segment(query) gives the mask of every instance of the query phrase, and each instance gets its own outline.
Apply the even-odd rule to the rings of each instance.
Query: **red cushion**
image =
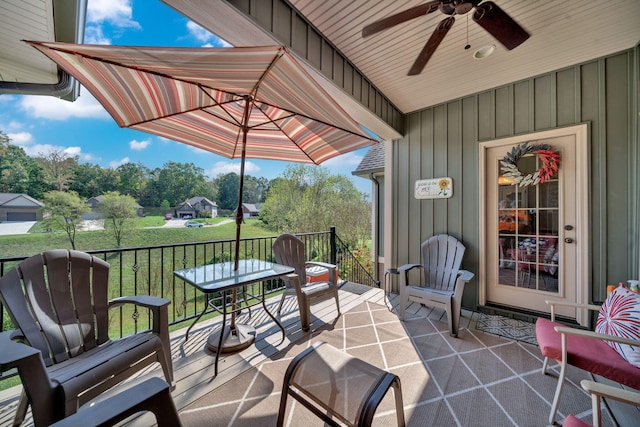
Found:
[[[567,363],[582,369],[636,389],[640,389],[640,369],[629,363],[604,341],[597,339],[567,335]],[[562,357],[561,335],[555,331],[555,327],[564,325],[539,317],[536,322],[536,337],[543,356],[560,361]]]
[[[565,419],[562,424],[562,427],[592,427],[591,425],[580,419],[579,419],[572,415],[568,415]]]

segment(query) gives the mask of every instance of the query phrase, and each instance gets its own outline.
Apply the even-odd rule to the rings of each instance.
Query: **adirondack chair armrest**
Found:
[[[308,261],[304,263],[306,267],[312,266],[316,266],[326,268],[329,272],[329,279],[331,283],[337,283],[338,279],[337,266],[334,264],[327,263],[323,262],[313,261]]]
[[[459,270],[458,273],[458,277],[457,281],[460,282],[468,282],[474,277],[474,273],[471,272],[466,270]]]
[[[171,301],[165,298],[158,297],[147,295],[139,295],[135,296],[125,296],[112,299],[109,303],[110,308],[119,306],[124,304],[131,303],[152,309],[156,307],[161,307],[169,305]]]
[[[168,306],[171,301],[164,298],[147,295],[138,295],[136,296],[126,296],[115,298],[109,301],[109,309],[126,304],[135,304],[149,309],[152,313],[152,332],[158,334],[163,343],[167,355],[171,354],[168,326]]]
[[[14,331],[0,332],[0,373],[14,368],[18,370],[25,392],[32,405],[32,413],[36,424],[47,425],[61,417],[61,413],[54,413],[58,408],[52,408],[51,402],[54,398],[54,391],[58,384],[51,381],[47,373],[42,354],[38,349],[14,340]]]
[[[109,309],[117,307],[126,304],[135,304],[150,309],[153,314],[153,331],[157,333],[161,332],[163,328],[168,328],[168,305],[170,304],[170,300],[163,298],[147,295],[140,295],[136,296],[126,296],[115,298],[109,301]]]
[[[313,261],[309,261],[305,262],[305,265],[310,266],[318,266],[330,269],[337,269],[337,266],[334,264],[327,263],[323,262]]]
[[[11,369],[16,368],[20,365],[24,364],[26,360],[33,356],[41,354],[39,350],[16,341],[13,339],[20,334],[15,334],[16,331],[6,331],[0,333],[0,348],[2,349],[0,352],[0,372],[4,372]]]
[[[454,293],[454,296],[458,301],[461,300],[464,289],[465,284],[469,282],[475,275],[471,272],[466,270],[459,270]]]
[[[6,331],[10,333],[10,339],[13,341],[21,342],[22,343],[26,343],[26,338],[21,330],[15,329],[17,330],[10,331]]]
[[[414,268],[422,268],[424,267],[420,264],[406,264],[401,266],[396,269],[400,272],[406,272]]]
[[[578,303],[556,300],[547,300],[544,302],[550,306],[550,311],[551,321],[555,321],[555,307],[558,306],[570,307],[588,309],[594,311],[599,311],[601,307],[599,305]]]
[[[284,276],[284,280],[286,280],[292,283],[295,290],[296,290],[297,294],[299,294],[302,292],[301,289],[300,278],[298,274],[296,273],[291,273]]]
[[[409,285],[409,271],[415,268],[425,269],[424,268],[421,264],[406,264],[401,266],[397,269],[399,273],[400,277],[400,287],[401,289]]]

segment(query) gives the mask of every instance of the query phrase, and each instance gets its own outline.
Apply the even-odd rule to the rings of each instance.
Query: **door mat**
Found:
[[[345,291],[353,293],[359,295],[361,295],[372,289],[371,287],[364,285],[347,281],[346,280],[339,285],[339,289]]]
[[[502,316],[479,313],[476,326],[477,330],[501,336],[507,338],[528,343],[534,345],[538,345],[535,333],[535,324],[516,319],[508,318]]]

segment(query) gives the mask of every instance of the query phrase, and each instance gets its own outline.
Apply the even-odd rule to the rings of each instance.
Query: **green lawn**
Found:
[[[236,226],[234,221],[222,225],[197,228],[178,227],[174,228],[161,228],[166,222],[162,216],[149,216],[142,218],[137,218],[133,229],[126,232],[121,247],[138,247],[220,240],[235,239]],[[65,232],[59,231],[48,231],[40,222],[31,229],[29,234],[19,235],[0,236],[1,257],[16,256],[28,256],[51,249],[64,249],[71,248],[70,242]],[[78,232],[76,236],[76,250],[99,250],[115,248],[115,240],[108,230]],[[263,237],[275,235],[272,231],[264,229],[258,220],[245,220],[241,230],[241,237]],[[19,377],[14,377],[0,382],[0,391],[19,383]],[[229,218],[211,218],[198,221],[208,225],[218,224]],[[129,277],[135,273],[127,271],[124,278],[126,284],[125,295],[129,290],[131,281]],[[123,329],[124,334],[133,332],[133,322],[124,322]],[[123,319],[130,319],[132,307],[128,307],[124,312]],[[184,323],[171,326],[171,331],[183,327]],[[194,297],[202,303],[204,296],[200,294]],[[141,313],[142,324],[145,324],[146,313]],[[204,317],[211,317],[218,314],[212,312]],[[108,261],[116,263],[120,262],[115,259]],[[168,278],[172,277],[167,273]]]
[[[161,245],[169,243],[181,243],[231,239],[235,238],[236,227],[234,222],[221,225],[198,228],[177,227],[173,228],[162,228],[166,221],[161,216],[149,216],[136,219],[135,228],[125,233],[121,247],[139,247]],[[38,222],[27,235],[16,235],[0,236],[0,247],[2,247],[2,256],[29,256],[49,249],[71,249],[71,244],[65,232],[61,231],[48,231]],[[115,239],[107,229],[99,231],[82,231],[76,233],[76,250],[93,250],[112,249],[116,247]],[[275,233],[262,227],[258,220],[245,220],[241,230],[241,237],[259,237],[270,236]],[[198,221],[208,225],[217,224],[229,218],[211,218]]]

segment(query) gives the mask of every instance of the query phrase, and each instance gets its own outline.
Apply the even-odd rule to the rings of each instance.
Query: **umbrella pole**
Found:
[[[232,307],[230,324],[227,328],[224,324],[218,333],[223,334],[222,340],[218,334],[214,334],[209,337],[207,343],[209,349],[217,352],[219,343],[222,341],[220,348],[221,353],[233,352],[242,350],[252,344],[255,338],[256,333],[254,328],[248,325],[236,324],[236,312],[237,290],[235,287],[232,292]],[[238,271],[239,267],[239,253],[241,226],[243,221],[242,200],[244,181],[244,175],[249,114],[250,106],[252,100],[249,96],[245,96],[245,108],[242,129],[243,136],[242,145],[238,205],[235,213],[236,227],[234,266],[234,271]],[[226,304],[226,298],[224,298],[223,304]]]

